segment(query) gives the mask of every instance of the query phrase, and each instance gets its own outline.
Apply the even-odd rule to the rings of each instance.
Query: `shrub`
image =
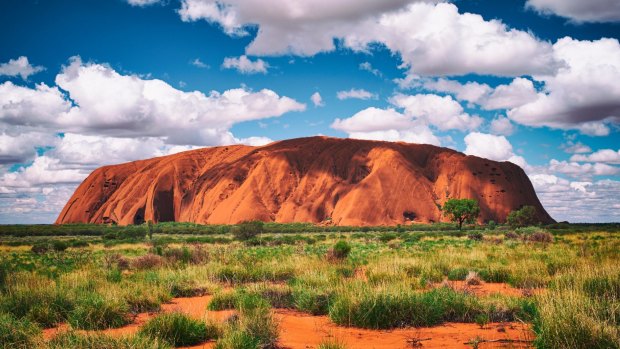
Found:
[[[102,334],[82,334],[72,331],[61,333],[48,342],[45,349],[64,349],[68,348],[75,349],[139,349],[143,348],[156,349],[172,349],[169,344],[156,339],[153,339],[142,336],[120,337],[114,337]]]
[[[478,324],[481,329],[485,327],[490,321],[489,316],[490,315],[482,313],[477,315],[476,315],[474,320],[476,324]]]
[[[0,313],[0,348],[7,349],[29,349],[35,347],[39,336],[41,335],[41,329],[35,324],[26,319],[17,319],[12,315],[4,313]]]
[[[331,260],[342,260],[348,257],[349,254],[351,250],[351,246],[345,241],[343,240],[339,240],[328,252],[328,259]]]
[[[146,255],[139,257],[134,258],[131,262],[131,266],[135,269],[141,270],[158,268],[164,264],[164,260],[161,256],[153,254],[146,254]]]
[[[517,233],[513,231],[509,231],[504,234],[505,239],[516,240],[520,238],[520,235]]]
[[[552,234],[543,230],[532,233],[531,235],[526,236],[526,239],[531,242],[541,243],[546,244],[553,242],[554,238]]]
[[[59,252],[63,252],[69,247],[68,243],[59,240],[55,240],[54,242],[53,240],[52,246],[53,250]]]
[[[107,269],[111,269],[116,267],[116,268],[120,270],[124,270],[128,269],[130,265],[129,260],[120,254],[116,253],[114,254],[106,254],[104,257],[104,263]]]
[[[143,325],[139,332],[143,336],[164,341],[176,347],[181,346],[188,346],[195,345],[210,339],[215,339],[219,337],[221,333],[220,328],[213,323],[208,326],[202,321],[193,319],[182,313],[175,312],[161,314],[153,318]]]
[[[398,236],[394,233],[383,233],[385,234],[380,234],[378,238],[380,242],[386,243],[397,238]]]
[[[511,211],[507,217],[506,221],[509,226],[514,227],[522,227],[531,226],[539,224],[536,208],[533,206],[524,206],[520,209]]]
[[[264,229],[264,223],[260,221],[249,221],[247,222],[243,222],[231,228],[231,231],[235,239],[242,241],[250,240],[250,239],[254,238],[263,233]]]
[[[36,254],[42,254],[48,252],[50,249],[50,245],[47,243],[37,243],[32,246],[31,251]]]
[[[480,232],[475,232],[468,234],[468,239],[476,241],[482,241],[483,239],[483,234]]]
[[[98,294],[92,293],[88,293],[83,295],[76,301],[76,305],[69,315],[68,321],[74,328],[89,330],[97,330],[109,328],[116,328],[124,326],[130,322],[129,311],[127,304],[119,300],[104,297]]]

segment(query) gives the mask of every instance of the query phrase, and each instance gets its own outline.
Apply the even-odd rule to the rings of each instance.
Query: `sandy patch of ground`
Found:
[[[512,323],[490,323],[484,329],[475,324],[463,323],[447,323],[443,325],[427,328],[418,328],[387,330],[370,330],[338,326],[332,323],[327,316],[315,316],[291,310],[278,309],[273,312],[280,325],[280,347],[288,349],[306,349],[317,348],[320,343],[327,339],[335,339],[350,349],[358,348],[371,349],[428,348],[473,348],[466,343],[478,337],[487,340],[509,339],[526,340],[533,340],[533,334],[528,324]],[[198,319],[208,317],[224,322],[234,311],[206,311],[207,306],[213,296],[203,296],[201,297],[177,298],[169,303],[162,305],[162,312],[180,311]],[[143,313],[137,315],[132,323],[121,328],[104,330],[99,332],[114,336],[128,335],[136,333],[141,325],[157,313]],[[529,348],[528,343],[481,343],[478,348]],[[50,339],[59,332],[69,329],[69,325],[61,325],[56,328],[43,330],[45,338]],[[193,349],[213,348],[215,342],[208,342],[187,348]],[[491,289],[495,290],[502,287],[495,285]]]

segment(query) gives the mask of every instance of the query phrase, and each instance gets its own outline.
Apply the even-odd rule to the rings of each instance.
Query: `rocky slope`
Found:
[[[543,223],[553,221],[541,205],[527,176],[521,168],[509,162],[497,162],[460,153],[453,150],[429,145],[315,137],[276,142],[262,147],[232,146],[205,148],[157,158],[98,168],[79,186],[58,217],[56,223],[73,223],[77,222],[135,224],[150,220],[155,222],[174,221],[205,223],[236,223],[246,220],[327,223],[341,225],[391,225],[415,222],[435,222],[444,220],[439,207],[449,198],[474,198],[481,204],[480,220],[503,222],[510,211],[525,205],[535,206]]]

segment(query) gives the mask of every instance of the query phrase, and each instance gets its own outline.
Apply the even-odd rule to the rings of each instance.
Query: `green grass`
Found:
[[[175,346],[189,346],[198,344],[210,339],[215,339],[220,336],[221,330],[213,324],[207,326],[204,321],[195,320],[184,314],[177,312],[160,314],[143,325],[138,334],[151,338],[161,340]]]
[[[70,331],[59,334],[48,343],[41,348],[44,349],[65,349],[69,348],[74,349],[146,349],[173,349],[170,345],[163,341],[142,336],[114,337],[101,334],[82,334]]]
[[[215,295],[208,307],[213,310],[236,309],[236,315],[223,324],[217,345],[221,348],[252,348],[273,346],[277,338],[277,325],[271,316],[271,308],[290,308],[316,315],[329,315],[334,322],[346,326],[383,329],[414,326],[430,326],[448,321],[482,322],[520,321],[533,324],[539,348],[617,348],[620,319],[620,226],[555,225],[550,228],[554,235],[553,241],[540,243],[521,238],[505,239],[512,231],[504,225],[484,232],[484,240],[471,240],[466,236],[477,231],[458,232],[448,225],[404,227],[395,232],[389,227],[356,229],[349,231],[341,227],[310,227],[306,225],[265,225],[260,238],[245,242],[231,241],[230,226],[200,226],[188,224],[163,224],[152,242],[134,238],[122,238],[138,233],[142,227],[108,227],[90,226],[32,227],[36,233],[22,238],[23,227],[0,230],[0,311],[15,322],[29,323],[36,327],[51,327],[67,321],[73,328],[98,329],[122,326],[136,313],[156,311],[173,297],[188,297],[209,294]],[[499,295],[477,296],[439,286],[446,280],[463,280],[471,270],[485,282],[505,282],[535,296],[526,297]],[[100,339],[112,348],[140,348],[140,340],[166,347],[162,339],[143,336],[121,339]],[[339,241],[344,241],[351,248],[346,259],[327,260],[328,251]],[[78,348],[99,345],[95,339],[73,333],[64,340]],[[52,250],[38,254],[31,251],[31,246],[37,243],[53,246],[56,239],[69,246],[64,252]],[[115,234],[115,239],[103,239],[102,231]],[[32,332],[33,343],[41,339]],[[82,228],[89,236],[79,236]],[[527,235],[529,230],[522,230],[519,236]],[[533,288],[547,288],[540,293]]]
[[[131,322],[128,305],[119,299],[108,297],[94,293],[87,293],[82,295],[76,301],[75,308],[69,314],[68,321],[75,329],[96,330],[121,327]]]
[[[29,349],[35,347],[40,340],[41,332],[41,328],[27,319],[17,319],[12,314],[0,313],[0,348],[5,349]]]
[[[278,337],[278,326],[271,313],[269,304],[267,300],[255,294],[243,294],[236,300],[236,308],[238,311],[238,316],[228,323],[223,335],[216,344],[216,349],[240,349],[275,348]]]
[[[476,314],[480,313],[481,307],[474,297],[444,287],[424,292],[413,292],[406,289],[371,289],[365,286],[354,286],[337,294],[329,309],[329,315],[332,320],[339,325],[373,329],[386,329],[411,326],[417,327],[438,325],[446,321],[458,321],[467,322],[472,320]]]

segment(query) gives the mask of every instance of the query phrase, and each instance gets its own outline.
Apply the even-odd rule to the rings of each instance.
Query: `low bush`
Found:
[[[476,241],[482,241],[484,237],[482,233],[480,232],[473,232],[469,234],[468,235],[468,239]]]
[[[344,240],[340,240],[329,250],[328,251],[327,256],[328,260],[333,261],[339,261],[344,259],[347,258],[351,250],[351,246],[345,241]]]
[[[41,331],[40,327],[26,319],[17,319],[12,315],[4,313],[0,313],[0,349],[29,349],[35,347],[40,339]]]
[[[264,229],[264,223],[260,221],[251,221],[247,222],[244,222],[237,225],[231,227],[231,232],[235,239],[242,241],[250,240],[250,239],[254,238],[263,233]]]
[[[221,329],[212,322],[209,327],[202,321],[193,319],[182,313],[174,312],[161,314],[153,318],[143,325],[139,332],[140,335],[154,339],[158,339],[168,343],[176,347],[181,346],[189,346],[198,344],[210,339],[217,339],[221,334]]]
[[[146,254],[146,255],[134,258],[131,262],[131,267],[135,269],[140,270],[152,269],[160,267],[164,264],[164,260],[161,256],[154,254]]]

